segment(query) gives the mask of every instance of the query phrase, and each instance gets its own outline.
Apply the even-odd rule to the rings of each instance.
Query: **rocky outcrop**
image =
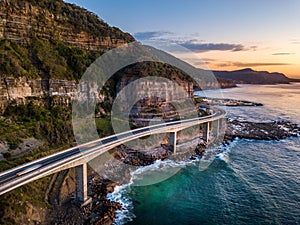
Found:
[[[177,97],[177,99],[184,96],[178,96],[179,88],[183,89],[188,97],[193,97],[194,93],[194,89],[193,87],[194,83],[190,76],[178,69],[170,65],[164,63],[156,62],[141,62],[129,66],[123,69],[117,73],[115,77],[118,81],[117,90],[118,91],[122,90],[125,86],[134,81],[138,79],[147,78],[148,80],[147,82],[143,81],[138,83],[139,85],[137,92],[141,92],[145,89],[150,89],[151,87],[151,92],[159,96],[160,92],[165,93],[165,101],[171,101]],[[168,83],[167,81],[159,78],[164,78],[168,79]],[[176,96],[172,97],[173,93]]]
[[[300,127],[296,124],[294,124],[288,121],[282,121],[266,122],[258,123],[246,121],[241,121],[229,119],[228,121],[227,128],[225,135],[225,140],[232,140],[235,138],[242,138],[258,140],[277,140],[284,139],[289,137],[298,136],[300,133]]]
[[[168,150],[166,146],[165,147],[159,147],[145,151],[141,151],[127,148],[123,145],[122,145],[120,146],[119,146],[117,151],[113,153],[113,157],[118,160],[120,160],[125,163],[130,165],[139,166],[146,166],[152,164],[157,160],[161,159],[165,159],[172,154],[170,150]]]
[[[91,177],[91,184],[90,193],[94,200],[89,204],[83,207],[81,207],[79,203],[70,199],[63,202],[53,213],[44,224],[60,224],[64,225],[75,224],[95,224],[102,225],[113,224],[116,216],[116,211],[122,209],[122,207],[119,203],[110,201],[107,197],[107,194],[113,192],[115,187],[118,183],[105,179],[98,177]]]
[[[202,98],[203,102],[200,105],[200,107],[209,107],[209,105],[227,106],[229,107],[246,106],[263,106],[263,104],[261,103],[254,102],[243,100],[230,99],[218,98],[212,98],[204,97]]]

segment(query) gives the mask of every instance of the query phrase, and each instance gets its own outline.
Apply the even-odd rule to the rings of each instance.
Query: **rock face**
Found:
[[[80,79],[87,67],[104,52],[108,50],[133,41],[135,39],[129,34],[123,32],[119,29],[108,25],[92,13],[75,5],[66,3],[61,0],[2,0],[0,3],[0,114],[2,114],[7,106],[11,103],[18,105],[22,104],[26,104],[30,101],[37,105],[44,105],[49,103],[47,99],[51,99],[51,105],[69,105],[74,94],[77,90],[76,82]]]
[[[174,99],[178,99],[183,96],[178,97],[179,90],[177,89],[181,88],[185,92],[187,97],[193,97],[194,94],[193,81],[189,76],[182,71],[172,66],[165,64],[157,62],[143,62],[141,63],[137,63],[133,65],[127,67],[118,72],[116,76],[118,80],[117,91],[119,91],[131,82],[135,81],[135,80],[144,78],[144,77],[148,78],[149,82],[141,82],[139,88],[138,92],[141,92],[146,89],[151,89],[151,92],[156,95],[160,95],[161,90],[166,101],[171,101]],[[168,79],[169,83],[166,82],[166,80],[158,79],[161,77]]]
[[[71,98],[77,90],[77,86],[75,81],[62,80],[40,79],[29,79],[25,77],[16,78],[10,77],[0,78],[0,112],[3,113],[5,109],[9,104],[14,102],[18,105],[22,104],[26,104],[30,101],[34,101],[36,105],[37,104],[45,104],[45,102],[41,100],[46,97],[54,97],[53,102],[54,105],[69,105],[71,102]]]
[[[189,101],[194,97],[194,84],[192,79],[182,71],[168,64],[157,62],[146,62],[148,61],[134,64],[126,67],[116,73],[113,79],[115,80],[116,85],[115,89],[118,94],[118,99],[121,104],[119,104],[119,112],[125,112],[130,110],[134,114],[138,114],[137,118],[151,118],[151,115],[158,117],[166,117],[171,113],[175,114],[174,107],[170,106],[173,101],[179,104]],[[176,108],[179,110],[180,106]]]
[[[266,71],[255,71],[251,69],[247,68],[247,69],[238,70],[234,71],[214,71],[215,76],[218,78],[230,80],[237,83],[256,84],[288,84],[291,80],[284,75],[285,74],[279,73],[270,73]]]
[[[121,32],[118,28],[112,27],[100,20],[95,14],[88,12],[84,9],[71,4],[66,3],[60,0],[53,0],[47,1],[43,0],[39,1],[31,0],[22,1],[16,0],[2,0],[0,3],[0,38],[10,39],[25,44],[30,43],[32,37],[36,37],[46,39],[54,39],[62,41],[83,49],[94,50],[108,49],[119,46],[123,44],[135,40],[131,35]]]

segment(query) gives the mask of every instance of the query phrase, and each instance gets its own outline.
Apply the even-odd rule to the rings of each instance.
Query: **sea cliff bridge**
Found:
[[[119,145],[135,139],[153,134],[170,133],[170,145],[174,155],[176,152],[177,132],[193,126],[199,125],[203,125],[203,140],[208,141],[210,136],[211,124],[215,122],[217,133],[220,129],[220,122],[226,115],[225,111],[218,109],[213,109],[211,115],[207,116],[159,124],[132,130],[113,135],[90,142],[51,155],[0,173],[0,195],[4,194],[21,186],[41,178],[61,171],[67,169],[75,167],[76,175],[76,183],[75,198],[79,201],[86,202],[88,198],[87,192],[88,188],[87,163],[91,160],[99,156],[109,150]]]

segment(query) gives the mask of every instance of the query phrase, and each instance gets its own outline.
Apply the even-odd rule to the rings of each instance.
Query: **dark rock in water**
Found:
[[[212,105],[226,106],[230,107],[245,106],[263,106],[263,104],[259,103],[242,100],[231,99],[215,98],[208,98],[206,97],[202,99],[205,101],[203,102]]]
[[[228,120],[227,129],[225,135],[225,140],[231,140],[237,137],[242,138],[260,140],[277,140],[284,139],[288,137],[297,136],[300,134],[300,127],[296,124],[286,121],[281,121],[267,122],[259,123],[244,121],[232,120]]]
[[[197,155],[202,156],[203,156],[204,152],[205,154],[205,150],[207,147],[207,145],[203,143],[199,143],[196,147],[195,152]]]
[[[91,210],[87,212],[87,215],[86,224],[92,224],[105,225],[112,224],[114,223],[115,213],[116,210],[121,210],[122,206],[118,203],[116,202],[112,202],[106,198],[108,193],[112,193],[114,190],[115,186],[120,185],[116,182],[100,178],[95,178],[91,179],[93,180],[92,184],[91,191],[93,194],[93,202]]]

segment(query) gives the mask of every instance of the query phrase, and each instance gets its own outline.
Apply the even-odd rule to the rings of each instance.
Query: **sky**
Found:
[[[94,12],[107,23],[133,35],[138,41],[155,40],[160,40],[178,44],[193,52],[193,58],[186,53],[176,55],[197,67],[202,67],[204,61],[208,68],[214,70],[233,70],[245,68],[251,68],[255,70],[264,70],[272,72],[281,72],[290,77],[300,78],[300,0],[294,0],[170,0],[92,0],[66,0],[66,2],[73,3]]]

